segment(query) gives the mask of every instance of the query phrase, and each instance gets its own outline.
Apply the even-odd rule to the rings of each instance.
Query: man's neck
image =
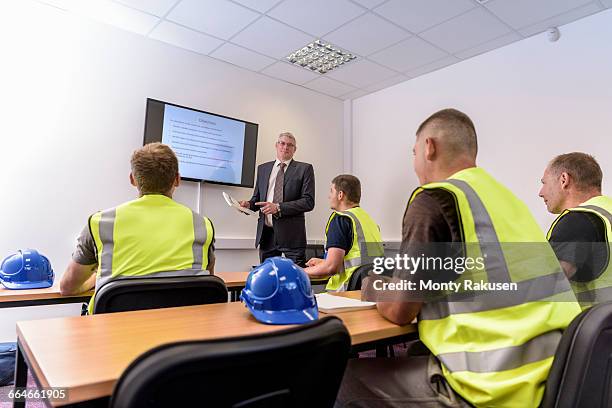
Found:
[[[569,195],[565,203],[565,208],[567,209],[576,207],[582,204],[590,199],[601,195],[601,191],[594,190],[596,191],[582,192],[575,192]]]
[[[359,206],[359,204],[352,203],[348,202],[340,202],[336,211],[345,211]]]
[[[437,182],[445,180],[449,178],[456,173],[463,170],[476,167],[476,162],[465,162],[456,165],[442,168],[435,169],[432,173],[432,176],[429,182]]]
[[[145,194],[139,193],[139,198],[141,198],[148,195],[161,195],[167,197],[171,199],[173,199],[173,197],[172,193],[147,193]]]

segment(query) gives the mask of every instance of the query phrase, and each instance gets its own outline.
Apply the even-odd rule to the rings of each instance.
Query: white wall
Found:
[[[134,198],[135,192],[128,180],[130,155],[142,142],[146,98],[151,97],[259,123],[258,163],[274,159],[274,143],[280,131],[291,130],[299,140],[296,159],[313,163],[317,180],[317,208],[307,215],[308,239],[321,239],[328,214],[327,197],[329,181],[343,170],[343,102],[302,88],[269,78],[184,50],[109,26],[78,19],[51,7],[21,0],[3,6],[3,22],[0,26],[0,48],[3,54],[0,69],[0,115],[3,124],[1,132],[0,189],[2,193],[0,247],[0,256],[5,256],[19,248],[36,247],[50,258],[57,274],[63,271],[73,249],[76,237],[85,224],[89,214]],[[213,220],[221,247],[239,247],[255,235],[255,220],[234,216],[222,199],[221,191],[225,190],[240,198],[250,198],[252,189],[204,185],[202,199],[203,212]],[[257,251],[251,250],[218,250],[217,270],[243,270],[257,261]],[[34,309],[11,309],[0,312],[0,342],[14,331],[14,320],[38,317]],[[176,193],[177,200],[195,209],[197,186],[186,182]],[[65,314],[74,310],[74,305],[45,308],[45,313]]]
[[[384,239],[401,239],[401,218],[410,194],[418,183],[412,169],[412,147],[416,129],[427,116],[441,108],[454,107],[467,113],[474,120],[479,138],[478,164],[485,168],[526,202],[543,228],[547,228],[553,219],[538,196],[541,175],[548,161],[557,154],[573,151],[583,151],[593,154],[598,160],[604,172],[604,193],[612,193],[612,69],[612,9],[562,27],[562,39],[556,43],[547,42],[545,35],[536,36],[353,101],[353,169],[363,184],[363,205],[380,224]]]

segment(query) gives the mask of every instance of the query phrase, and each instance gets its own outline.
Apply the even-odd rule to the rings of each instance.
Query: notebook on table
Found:
[[[334,313],[348,311],[352,311],[364,309],[371,309],[376,307],[376,303],[358,300],[341,296],[336,296],[324,293],[314,295],[316,296],[319,311],[326,313]]]

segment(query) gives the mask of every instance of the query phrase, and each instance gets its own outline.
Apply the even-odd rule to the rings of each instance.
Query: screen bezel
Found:
[[[145,122],[143,138],[143,146],[148,143],[155,142],[161,142],[161,133],[158,140],[147,139],[147,129],[149,122],[149,103],[154,102],[194,111],[241,122],[255,126],[255,138],[254,143],[255,147],[253,157],[253,179],[252,183],[238,184],[213,180],[200,179],[181,176],[181,180],[196,182],[230,186],[250,188],[254,187],[256,175],[257,155],[257,148],[258,130],[259,124],[241,119],[215,113],[173,103],[152,98],[146,98],[145,115]],[[243,167],[244,165],[244,152],[243,154]]]

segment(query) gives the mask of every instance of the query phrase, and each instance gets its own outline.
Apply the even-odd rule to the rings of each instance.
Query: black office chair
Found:
[[[545,392],[541,407],[546,408],[597,408],[612,407],[612,302],[604,302],[584,311],[575,318],[564,333],[557,350],[546,384]]]
[[[96,314],[184,306],[215,303],[224,303],[228,301],[228,291],[223,280],[216,276],[207,275],[203,276],[162,277],[119,279],[108,282],[96,291],[93,314]]]
[[[323,245],[319,244],[307,244],[305,250],[305,260],[307,261],[312,258],[323,258],[324,256],[325,250]]]
[[[334,403],[344,372],[350,347],[350,337],[345,327],[338,318],[329,316],[311,323],[278,332],[244,337],[212,340],[183,342],[163,345],[146,352],[130,364],[118,381],[111,398],[110,408],[143,408],[196,406],[217,408],[332,407]]]
[[[373,269],[374,265],[372,264],[365,264],[367,265],[362,265],[357,268],[352,274],[347,285],[347,291],[360,290],[362,286],[362,282],[364,278],[368,276]]]

